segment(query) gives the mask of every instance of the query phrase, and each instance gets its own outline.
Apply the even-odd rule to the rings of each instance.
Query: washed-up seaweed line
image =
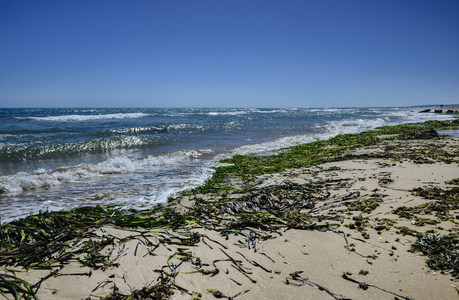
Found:
[[[121,240],[112,235],[95,233],[104,226],[108,225],[125,228],[177,228],[185,225],[185,219],[183,215],[174,209],[157,206],[152,210],[136,213],[124,211],[118,207],[82,207],[62,212],[45,212],[6,224],[2,224],[0,228],[0,264],[8,273],[1,274],[0,287],[0,294],[12,294],[16,298],[20,294],[35,296],[42,282],[51,276],[46,276],[34,285],[16,277],[15,272],[11,267],[22,267],[26,269],[48,269],[53,276],[58,276],[62,267],[74,261],[93,270],[104,269],[118,265],[116,261],[124,250],[123,244],[127,239]],[[118,249],[118,254],[114,253]]]
[[[192,246],[206,239],[225,248],[223,244],[190,230],[184,230],[186,225],[200,226],[218,231],[224,236],[237,233],[246,238],[240,245],[257,252],[257,241],[273,238],[273,234],[280,235],[288,228],[329,230],[329,224],[318,226],[307,213],[313,209],[316,203],[325,201],[331,194],[320,184],[308,184],[300,185],[286,181],[281,184],[253,190],[245,196],[235,199],[224,199],[219,201],[207,202],[196,199],[194,206],[187,212],[180,212],[172,208],[158,208],[147,213],[137,214],[123,212],[114,208],[81,208],[63,213],[43,213],[40,217],[34,216],[27,222],[19,223],[23,227],[5,226],[2,230],[5,240],[16,246],[11,248],[5,246],[0,253],[1,263],[7,266],[21,266],[27,268],[47,268],[51,270],[50,275],[44,277],[38,283],[31,285],[18,279],[10,277],[1,288],[1,293],[11,293],[12,289],[5,286],[13,282],[22,287],[22,293],[34,296],[43,281],[52,276],[57,276],[64,265],[76,260],[92,269],[103,269],[117,265],[116,259],[124,252],[123,243],[134,238],[138,240],[134,253],[136,256],[139,245],[145,245],[150,256],[161,245],[174,252],[166,245]],[[174,284],[174,278],[179,275],[178,268],[185,262],[191,262],[197,272],[214,275],[218,270],[217,266],[213,271],[203,269],[199,258],[193,257],[180,247],[175,253],[171,254],[165,266],[157,271],[160,275],[158,283],[152,287],[165,286],[187,292],[187,290]],[[162,228],[169,227],[176,230],[172,233],[163,229],[152,235],[141,232],[119,240],[110,235],[94,233],[99,229],[103,232],[102,225],[108,225],[124,228]],[[256,282],[243,268],[240,261],[233,259],[226,251],[220,250],[233,262],[233,266],[252,282]],[[247,262],[268,272],[277,273],[264,267],[258,262],[243,257]],[[36,257],[32,252],[32,248],[41,247],[46,251]],[[27,239],[29,229],[39,238]],[[320,289],[335,297],[337,295],[320,286]],[[120,295],[114,283],[113,294]],[[174,263],[172,259],[180,257],[180,263]],[[155,243],[148,238],[153,236],[159,242]],[[118,246],[118,255],[113,253]],[[342,197],[347,201],[350,195]],[[300,277],[291,277],[297,281]],[[109,246],[113,249],[107,252]]]
[[[20,266],[26,268],[50,268],[53,263],[63,264],[81,254],[87,254],[82,258],[78,258],[79,262],[95,269],[103,267],[99,262],[105,255],[100,254],[100,250],[110,245],[114,245],[114,237],[109,235],[96,236],[95,231],[104,225],[110,224],[116,226],[145,227],[156,228],[169,223],[161,216],[154,214],[146,218],[124,215],[123,211],[115,207],[99,207],[83,207],[64,212],[45,212],[3,225],[0,230],[0,265],[13,266]],[[69,248],[73,250],[68,252]]]
[[[198,223],[206,227],[210,227],[221,232],[225,235],[248,228],[254,228],[268,232],[276,232],[283,228],[297,228],[312,229],[316,224],[311,220],[311,216],[305,212],[313,208],[318,201],[324,201],[330,194],[319,185],[297,184],[286,181],[281,184],[253,190],[246,195],[235,199],[230,198],[214,201],[201,201],[197,198],[195,206],[191,208],[192,212],[195,216]]]
[[[213,227],[224,235],[241,232],[250,227],[247,238],[248,246],[257,251],[256,241],[260,238],[271,238],[269,233],[278,232],[282,227],[310,229],[315,228],[315,224],[301,211],[312,208],[316,200],[324,198],[323,193],[317,186],[303,186],[287,183],[280,186],[269,187],[239,199],[202,204],[199,200],[189,212],[184,213],[172,208],[158,207],[154,210],[137,214],[126,212],[114,207],[109,208],[99,207],[88,208],[84,207],[65,212],[46,212],[17,221],[2,225],[1,232],[0,265],[7,267],[20,266],[26,269],[48,269],[53,276],[57,275],[64,265],[76,261],[92,269],[104,269],[117,265],[116,260],[125,249],[120,246],[126,239],[120,240],[110,235],[99,235],[94,232],[106,224],[123,228],[161,228],[165,227],[178,228],[186,225],[194,219],[199,224]],[[12,281],[21,286],[23,293],[35,295],[40,285],[48,276],[33,286],[13,276],[5,274],[2,278],[0,292],[7,293],[20,289],[10,287]],[[190,232],[189,237],[179,239],[175,243],[183,245],[192,245],[200,241],[199,236]],[[163,236],[161,243],[165,245],[174,243],[172,239],[177,236]],[[145,236],[145,244],[152,245]],[[174,271],[167,275],[173,278]],[[118,255],[112,253],[118,248]],[[151,253],[157,248],[151,248]],[[112,250],[108,251],[109,246]]]

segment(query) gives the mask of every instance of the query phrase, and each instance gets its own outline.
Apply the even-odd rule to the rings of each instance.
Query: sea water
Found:
[[[330,138],[339,134],[355,133],[386,125],[391,125],[435,119],[440,120],[452,118],[446,115],[418,113],[419,108],[224,108],[159,108],[131,109],[103,108],[70,108],[38,109],[0,109],[0,221],[5,222],[41,211],[69,209],[74,207],[90,205],[122,205],[137,209],[149,208],[158,203],[164,203],[171,194],[200,185],[210,177],[219,160],[237,154],[270,154],[281,148]]]

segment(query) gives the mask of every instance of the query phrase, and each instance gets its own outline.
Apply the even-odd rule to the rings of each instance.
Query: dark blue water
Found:
[[[449,116],[430,114],[419,114],[417,108],[327,108],[259,109],[237,108],[224,109],[202,108],[134,109],[57,109],[0,109],[0,216],[5,221],[42,210],[66,209],[81,205],[112,204],[124,203],[137,208],[147,207],[159,202],[164,202],[171,193],[201,184],[211,173],[216,160],[239,153],[267,153],[280,148],[332,137],[338,134],[358,132],[381,126],[435,119],[445,119]]]

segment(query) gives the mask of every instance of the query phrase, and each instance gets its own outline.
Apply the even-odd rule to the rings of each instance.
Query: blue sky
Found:
[[[0,107],[313,107],[336,106],[408,106],[422,104],[459,104],[459,0],[388,0],[384,1],[304,0],[172,0],[168,1],[136,0],[125,1],[111,0],[48,1],[0,0]]]

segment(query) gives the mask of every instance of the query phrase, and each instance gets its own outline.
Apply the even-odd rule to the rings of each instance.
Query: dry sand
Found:
[[[327,299],[340,298],[363,299],[395,299],[400,296],[416,299],[458,299],[457,282],[451,275],[432,271],[425,264],[426,257],[419,253],[408,252],[416,237],[397,233],[397,226],[405,226],[421,232],[433,229],[442,234],[458,230],[457,224],[450,220],[436,225],[414,226],[413,220],[403,219],[391,213],[397,207],[418,205],[427,201],[412,195],[411,189],[428,185],[447,187],[444,182],[459,177],[457,161],[451,164],[417,164],[407,161],[402,162],[380,159],[336,162],[304,169],[290,170],[281,174],[260,176],[261,187],[279,184],[286,180],[301,184],[327,180],[330,197],[322,203],[318,203],[311,213],[316,215],[337,214],[337,221],[327,221],[337,225],[326,231],[289,229],[278,234],[273,233],[271,239],[256,241],[254,250],[243,235],[230,235],[228,239],[217,232],[203,228],[191,229],[200,233],[201,239],[197,246],[178,246],[171,243],[162,243],[154,251],[154,256],[148,255],[152,248],[140,242],[143,238],[138,236],[123,243],[111,254],[119,264],[106,270],[91,270],[74,263],[65,266],[60,272],[64,276],[52,277],[42,283],[38,293],[39,299],[84,299],[90,296],[94,299],[111,293],[115,283],[120,292],[125,293],[156,283],[159,275],[156,271],[166,265],[177,266],[181,261],[179,256],[169,258],[179,248],[199,259],[203,269],[211,271],[218,269],[218,274],[212,275],[193,273],[198,267],[186,261],[177,268],[176,285],[195,293],[189,294],[175,289],[172,299],[192,299],[202,293],[202,299],[216,299],[208,289],[217,290],[230,298],[244,291],[235,299]],[[384,201],[374,210],[369,213],[355,211],[346,215],[347,203],[355,200],[346,200],[345,196],[357,192],[361,195],[356,199],[368,199],[377,191]],[[180,235],[180,231],[165,230],[151,231],[144,230],[144,235],[153,242]],[[359,231],[344,226],[356,222],[352,218],[360,215],[367,217],[369,239],[365,239]],[[49,274],[49,270],[32,270],[16,274],[32,283]],[[106,227],[97,231],[98,235],[112,234],[121,238],[136,235],[135,232]],[[380,235],[373,227],[388,220],[395,222],[388,230],[382,230]],[[363,285],[344,279],[343,274],[359,282],[369,284],[368,289],[362,289]],[[454,149],[458,144],[458,139],[452,138],[446,141]],[[246,274],[237,269],[232,259],[236,260]],[[187,199],[178,199],[179,205],[187,205]]]

